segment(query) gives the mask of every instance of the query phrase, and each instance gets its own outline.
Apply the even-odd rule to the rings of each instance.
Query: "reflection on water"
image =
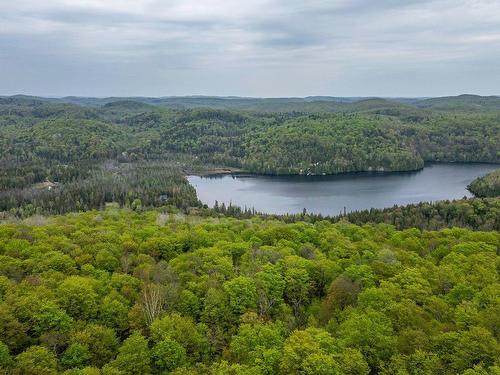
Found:
[[[496,169],[499,165],[485,164],[469,164],[455,163],[453,164],[429,164],[422,171],[384,174],[376,173],[360,173],[331,176],[250,176],[246,175],[238,176],[230,175],[205,177],[188,176],[190,183],[196,188],[199,200],[212,207],[216,201],[255,209],[261,212],[282,214],[287,213],[299,213],[305,208],[309,212],[335,216],[344,210],[350,211],[374,208],[381,208],[424,201],[431,201],[460,198],[471,195],[465,188],[475,178]]]

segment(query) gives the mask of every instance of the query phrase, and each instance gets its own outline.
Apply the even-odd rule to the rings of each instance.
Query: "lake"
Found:
[[[496,169],[498,165],[476,163],[472,164],[458,163],[435,163],[427,165],[422,171],[395,173],[353,173],[330,176],[294,176],[228,175],[202,177],[189,175],[188,180],[194,186],[201,201],[211,207],[217,202],[252,208],[260,212],[280,214],[302,212],[305,207],[308,213],[320,213],[324,215],[337,215],[345,209],[351,211],[373,208],[382,208],[421,202],[460,198],[472,196],[465,188],[474,179]]]

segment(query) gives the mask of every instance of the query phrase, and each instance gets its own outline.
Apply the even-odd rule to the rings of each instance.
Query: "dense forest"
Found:
[[[105,210],[49,218],[33,217],[21,223],[0,226],[0,365],[4,373],[85,375],[94,374],[398,374],[496,374],[500,371],[498,250],[500,239],[499,232],[475,232],[457,228],[438,231],[398,230],[387,224],[357,226],[346,222],[287,223],[260,219],[204,218],[172,212],[148,211],[142,213],[111,207]]]
[[[468,187],[478,198],[368,210],[332,217],[304,213],[297,215],[262,215],[250,209],[222,205],[211,208],[202,205],[185,175],[224,169],[266,174],[331,174],[352,171],[396,171],[421,169],[428,161],[500,163],[500,98],[467,96],[429,99],[374,99],[325,97],[270,99],[190,97],[186,98],[76,98],[48,99],[20,96],[0,98],[0,375],[142,375],[171,374],[258,375],[262,374],[333,375],[500,375],[500,288],[499,284],[500,204],[497,194],[498,172],[477,180]]]
[[[456,96],[429,98],[377,98],[321,96],[278,98],[221,97],[207,96],[161,97],[111,97],[103,98],[81,97],[45,98],[22,95],[0,98],[5,101],[44,102],[56,104],[74,104],[86,107],[99,107],[125,101],[136,105],[153,106],[164,108],[175,109],[209,108],[241,111],[270,112],[364,112],[393,114],[403,112],[421,115],[427,113],[422,110],[463,113],[498,112],[500,108],[500,96],[484,96],[465,94]]]
[[[476,196],[481,197],[496,197],[500,196],[500,169],[498,169],[484,176],[478,178],[466,187]]]
[[[500,107],[493,98],[460,97],[436,100],[439,106],[435,109],[431,101],[402,102],[380,99],[354,100],[327,98],[295,100],[260,100],[261,104],[286,103],[289,109],[280,111],[254,111],[226,105],[236,99],[217,99],[232,110],[207,108],[215,99],[185,98],[203,108],[176,109],[160,101],[142,100],[92,100],[83,98],[47,99],[28,97],[0,97],[0,210],[24,217],[33,213],[57,213],[103,207],[106,202],[116,201],[128,207],[137,199],[136,204],[155,206],[171,204],[181,207],[196,205],[196,195],[183,176],[188,172],[205,171],[215,167],[234,168],[253,173],[318,175],[358,171],[400,171],[421,169],[427,161],[470,162],[500,162]],[[302,104],[321,106],[325,103],[338,106],[335,111],[321,109],[302,111]],[[464,111],[443,110],[443,102],[463,105]],[[467,99],[477,111],[468,110],[464,103]],[[254,102],[248,98],[239,102]]]
[[[500,231],[500,200],[496,198],[466,198],[457,200],[449,201],[423,202],[401,206],[397,206],[381,209],[372,208],[367,210],[355,211],[332,217],[309,213],[277,215],[260,213],[252,209],[241,209],[241,207],[233,206],[218,205],[209,210],[196,210],[198,214],[216,217],[220,215],[238,218],[250,218],[258,216],[264,219],[274,219],[289,223],[303,222],[314,223],[324,220],[334,223],[346,220],[351,223],[359,225],[370,224],[379,224],[383,223],[392,225],[398,230],[413,228],[433,230],[456,227],[485,231]]]

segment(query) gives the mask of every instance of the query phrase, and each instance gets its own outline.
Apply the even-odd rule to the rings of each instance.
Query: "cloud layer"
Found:
[[[282,96],[330,95],[343,96],[432,96],[463,93],[500,94],[500,2],[496,0],[301,0],[52,0],[0,1],[0,94],[26,93],[40,95],[58,95],[119,96],[142,95],[154,96],[199,94],[210,95]]]

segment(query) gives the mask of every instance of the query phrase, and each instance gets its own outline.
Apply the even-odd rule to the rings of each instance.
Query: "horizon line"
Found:
[[[495,97],[500,98],[500,94],[485,95],[469,93],[464,93],[452,95],[424,96],[384,96],[370,95],[366,96],[360,95],[347,96],[335,95],[317,95],[295,96],[263,96],[217,95],[190,94],[182,95],[163,95],[159,96],[139,95],[130,95],[126,96],[116,95],[92,96],[86,95],[38,95],[19,93],[8,95],[0,95],[1,98],[24,97],[51,99],[82,98],[103,99],[117,98],[121,99],[136,98],[149,98],[162,99],[185,98],[191,98],[195,99],[200,98],[239,99],[246,99],[250,100],[255,99],[297,99],[320,98],[358,99],[414,99],[444,98],[449,97],[474,96],[479,97]]]

